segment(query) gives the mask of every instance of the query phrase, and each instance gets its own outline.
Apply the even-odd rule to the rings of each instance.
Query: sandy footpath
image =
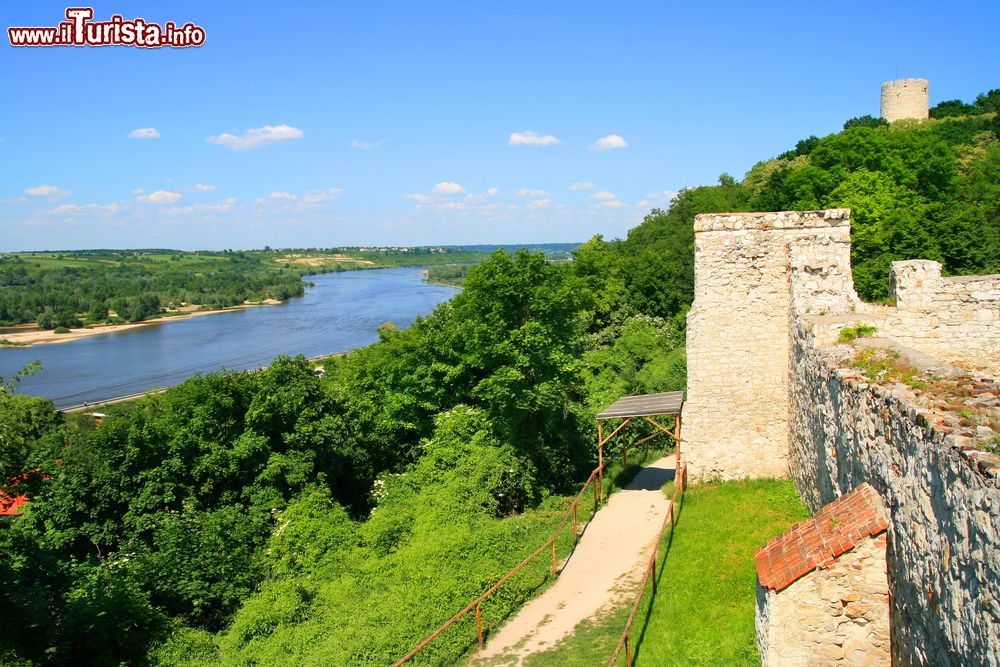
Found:
[[[619,603],[628,592],[635,591],[641,580],[656,537],[668,510],[669,500],[659,489],[674,475],[675,455],[669,455],[647,466],[625,488],[611,496],[606,507],[600,510],[586,529],[575,551],[566,563],[556,582],[538,598],[534,599],[488,640],[482,652],[470,660],[468,664],[518,665],[530,654],[547,650],[573,631],[579,623]]]
[[[268,299],[259,303],[246,304],[229,308],[210,310],[193,310],[146,321],[124,324],[100,325],[87,328],[71,328],[69,333],[56,334],[51,330],[38,330],[33,324],[10,328],[8,332],[0,334],[0,339],[21,345],[0,345],[0,349],[6,348],[13,349],[39,344],[62,343],[71,341],[90,336],[111,333],[141,327],[173,322],[200,316],[228,312],[265,305],[274,305],[282,302],[272,299]]]

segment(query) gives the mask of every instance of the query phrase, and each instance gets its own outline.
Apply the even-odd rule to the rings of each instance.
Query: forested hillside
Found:
[[[887,126],[872,118],[853,119],[838,135],[801,140],[794,150],[756,165],[741,182],[723,174],[718,185],[683,190],[667,211],[655,210],[623,240],[593,239],[576,249],[573,262],[550,263],[539,253],[498,251],[466,273],[465,290],[405,331],[382,328],[380,343],[328,362],[326,376],[318,379],[304,359],[279,358],[266,372],[211,374],[116,409],[99,428],[81,418],[61,419],[47,401],[0,390],[0,461],[5,494],[30,496],[23,515],[0,527],[0,595],[8,615],[0,641],[0,664],[390,664],[547,538],[566,499],[596,463],[594,413],[619,395],[685,388],[684,317],[693,295],[693,215],[703,212],[848,206],[853,209],[855,276],[864,299],[885,298],[889,261],[917,256],[941,260],[950,274],[1000,272],[1000,91],[993,91],[969,105],[940,104],[929,122]],[[471,636],[458,633],[432,645],[430,659],[452,663],[468,649]],[[509,612],[532,593],[530,587],[512,586],[496,602]]]

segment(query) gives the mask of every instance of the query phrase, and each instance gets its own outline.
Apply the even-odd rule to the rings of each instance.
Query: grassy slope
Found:
[[[770,538],[809,516],[790,481],[761,480],[689,486],[675,533],[665,535],[666,558],[658,569],[658,592],[650,609],[648,592],[633,625],[631,644],[637,665],[759,665],[754,632],[755,580],[753,553]],[[629,609],[622,607],[583,627],[552,651],[535,657],[526,663],[532,667],[606,664],[623,629]]]
[[[399,548],[381,558],[360,550],[308,576],[270,581],[248,600],[232,625],[216,637],[199,630],[181,630],[154,652],[152,663],[160,667],[238,665],[383,665],[392,663],[500,578],[508,570],[550,538],[572,499],[552,496],[539,508],[515,517],[471,523],[450,523],[443,517],[421,522]],[[488,636],[527,601],[553,583],[547,549],[482,605],[483,628]],[[470,614],[444,633],[411,663],[415,665],[455,664],[476,645],[475,615]],[[654,450],[638,456],[625,474],[619,461],[613,461],[605,475],[606,496],[629,482],[642,465],[662,454]],[[565,528],[556,547],[559,560],[572,548],[571,530]],[[590,518],[593,506],[589,491],[578,508],[581,523]]]

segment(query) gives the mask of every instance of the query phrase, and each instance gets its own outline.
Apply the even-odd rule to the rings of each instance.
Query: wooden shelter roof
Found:
[[[639,417],[662,415],[673,415],[680,414],[683,405],[684,391],[669,392],[625,397],[619,399],[599,413],[596,417],[598,420],[618,418]]]

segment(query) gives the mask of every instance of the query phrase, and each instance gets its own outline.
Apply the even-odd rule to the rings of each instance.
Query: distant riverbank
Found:
[[[90,327],[72,328],[66,333],[56,333],[52,330],[40,330],[28,325],[12,327],[5,333],[0,333],[0,348],[21,348],[44,344],[65,343],[91,336],[124,331],[145,326],[184,320],[199,316],[229,312],[265,305],[278,305],[281,301],[268,299],[257,303],[249,303],[228,308],[180,311],[153,319],[123,324],[103,324]]]
[[[423,283],[418,268],[331,272],[304,277],[310,284],[305,294],[266,308],[249,307],[175,314],[143,324],[84,329],[81,336],[22,329],[21,334],[43,335],[60,342],[72,335],[66,344],[10,346],[0,352],[0,377],[11,377],[33,360],[41,362],[42,371],[23,378],[17,385],[17,393],[48,397],[61,409],[177,385],[192,376],[224,369],[239,371],[268,366],[279,355],[314,357],[356,349],[379,341],[379,327],[390,321],[402,330],[457,294],[456,289]],[[215,317],[196,316],[216,313]],[[0,331],[0,338],[11,336]]]

